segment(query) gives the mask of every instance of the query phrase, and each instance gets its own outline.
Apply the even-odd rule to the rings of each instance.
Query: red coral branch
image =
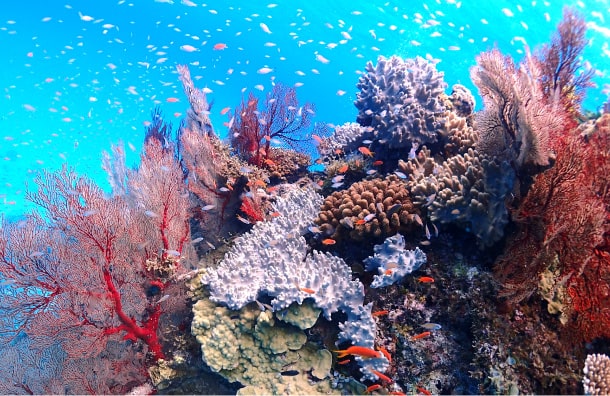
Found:
[[[297,98],[295,89],[281,84],[276,84],[267,96],[263,107],[259,109],[258,100],[251,92],[246,103],[244,100],[236,110],[230,130],[231,145],[240,158],[254,165],[265,168],[274,165],[271,156],[271,142],[279,142],[293,149],[297,150],[300,143],[305,140],[305,133],[311,122],[311,117],[314,113],[313,104],[307,103],[300,105]]]

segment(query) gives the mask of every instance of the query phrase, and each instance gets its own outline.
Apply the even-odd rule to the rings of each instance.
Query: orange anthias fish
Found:
[[[372,157],[374,153],[372,153],[367,147],[361,146],[363,147],[359,147],[358,149],[363,155],[367,156]]]
[[[377,347],[378,352],[379,351],[385,356],[389,363],[393,362],[390,354],[384,347]]]
[[[337,357],[342,358],[348,355],[357,355],[362,357],[371,358],[380,358],[380,352],[374,350],[366,347],[358,346],[352,346],[344,350],[338,350],[332,351],[338,353]]]
[[[430,331],[426,331],[412,337],[412,341],[413,340],[421,339],[427,337],[431,335],[431,333]]]
[[[386,315],[390,312],[387,310],[382,310],[374,312],[373,311],[372,316],[379,316]]]
[[[376,370],[371,370],[371,372],[377,376],[380,380],[391,383],[393,380],[391,378],[384,374]]]
[[[418,281],[422,283],[433,283],[435,281],[434,278],[425,276],[421,276],[423,277],[418,278]]]
[[[327,245],[333,245],[337,242],[335,240],[331,238],[327,238],[322,241],[322,244]]]

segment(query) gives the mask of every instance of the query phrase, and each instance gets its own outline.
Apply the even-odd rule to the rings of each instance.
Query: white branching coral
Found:
[[[584,375],[583,379],[584,393],[588,395],[606,395],[610,394],[610,357],[604,354],[592,354],[587,356],[583,371]]]

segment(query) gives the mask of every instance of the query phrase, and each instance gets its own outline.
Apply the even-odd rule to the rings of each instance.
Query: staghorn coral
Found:
[[[380,238],[393,235],[399,231],[408,231],[416,220],[417,213],[411,201],[405,182],[395,175],[391,175],[383,179],[379,178],[353,183],[347,190],[337,191],[326,198],[315,221],[323,232],[338,241],[344,238],[360,241],[370,238]]]
[[[379,57],[376,67],[370,61],[366,66],[366,72],[360,78],[357,85],[359,91],[355,104],[359,111],[357,122],[365,127],[371,126],[376,134],[377,139],[387,140],[387,148],[408,148],[414,143],[422,144],[437,142],[437,129],[442,126],[444,108],[441,98],[446,87],[442,73],[437,72],[435,64],[420,57],[404,60],[396,56],[390,58]]]
[[[605,395],[610,394],[610,358],[604,354],[591,354],[587,356],[583,370],[583,379],[584,393],[587,395]]]

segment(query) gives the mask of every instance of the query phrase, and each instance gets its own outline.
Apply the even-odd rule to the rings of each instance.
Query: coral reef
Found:
[[[361,282],[352,278],[351,270],[341,258],[325,253],[314,251],[309,254],[306,240],[301,236],[317,212],[322,199],[309,184],[303,189],[294,187],[274,204],[274,208],[280,215],[269,221],[257,223],[252,230],[235,240],[235,244],[216,268],[207,268],[200,281],[210,289],[211,300],[235,310],[259,299],[271,299],[270,306],[273,311],[285,310],[295,303],[301,304],[307,299],[312,300],[317,308],[321,309],[328,321],[333,313],[340,311],[346,313],[349,324],[343,325],[340,340],[349,340],[355,344],[372,348],[375,340],[375,324],[369,308],[363,307],[364,289]],[[370,368],[384,372],[388,361],[382,357],[361,362],[364,376],[373,376]]]
[[[346,238],[357,241],[361,241],[367,238],[377,239],[393,235],[399,231],[411,231],[419,216],[410,199],[405,182],[395,175],[390,175],[383,179],[377,178],[352,184],[347,190],[337,191],[326,198],[315,221],[323,233],[338,242]]]
[[[404,237],[400,234],[384,239],[383,244],[374,246],[374,255],[367,258],[364,262],[368,271],[378,271],[378,275],[375,275],[371,287],[376,288],[389,286],[399,281],[408,274],[416,270],[426,262],[426,255],[417,246],[414,251],[405,250],[405,242]]]

